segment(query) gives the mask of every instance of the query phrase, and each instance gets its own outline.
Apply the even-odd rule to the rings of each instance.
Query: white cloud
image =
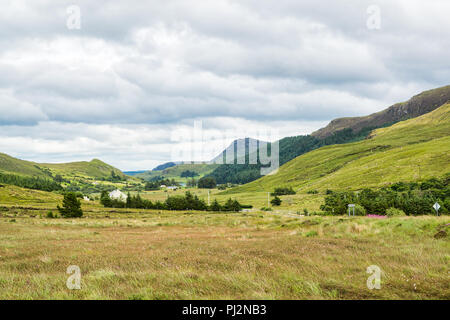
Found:
[[[367,9],[371,1],[330,2],[318,6],[317,1],[280,0],[275,4],[269,0],[215,1],[192,0],[107,2],[77,1],[81,9],[82,30],[67,30],[66,25],[66,9],[73,1],[52,2],[44,0],[28,1],[2,1],[0,9],[0,151],[30,159],[62,161],[98,157],[111,162],[124,169],[144,168],[169,159],[170,130],[191,124],[194,119],[203,120],[207,130],[234,128],[280,127],[282,135],[294,135],[313,131],[335,117],[362,115],[377,111],[427,89],[447,84],[450,74],[447,54],[450,47],[450,21],[447,16],[450,6],[449,1],[378,1],[381,11],[381,30],[366,29]]]

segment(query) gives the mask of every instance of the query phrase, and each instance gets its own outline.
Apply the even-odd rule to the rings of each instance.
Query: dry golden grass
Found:
[[[146,212],[135,210],[90,211],[83,219],[45,219],[45,211],[25,211],[2,212],[0,220],[0,299],[432,299],[449,299],[449,236],[437,240],[432,236],[449,221],[448,217],[393,218],[384,220],[365,218],[327,217],[306,217],[258,212],[245,214]],[[366,267],[376,264],[383,270],[381,290],[369,290],[366,285],[367,276]],[[68,265],[79,265],[82,273],[82,290],[70,290],[66,288]]]

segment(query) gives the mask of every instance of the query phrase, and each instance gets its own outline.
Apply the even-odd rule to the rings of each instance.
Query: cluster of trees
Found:
[[[346,191],[338,192],[328,192],[321,209],[331,214],[339,215],[347,212],[348,208],[348,204],[356,204],[361,206],[370,214],[375,214],[384,215],[389,208],[394,208],[399,209],[409,215],[435,214],[433,203],[438,202],[441,206],[440,213],[450,213],[450,189],[449,185],[450,175],[442,179],[430,179],[421,183],[407,183],[401,182],[395,183],[388,188],[383,188],[379,190],[365,189],[358,193]]]
[[[108,192],[102,192],[100,200],[101,204],[106,207],[115,208],[128,208],[149,209],[172,210],[178,210],[219,211],[229,211],[238,212],[243,208],[247,208],[251,206],[242,205],[236,200],[229,199],[222,205],[216,200],[209,206],[204,202],[206,201],[200,199],[195,195],[187,191],[184,196],[170,196],[163,202],[158,201],[154,202],[146,199],[142,199],[140,195],[133,196],[129,194],[125,202],[117,199],[110,199]]]
[[[192,178],[196,176],[200,176],[199,175],[197,172],[188,170],[183,171],[180,175],[180,177],[184,178],[182,177]]]
[[[277,187],[279,188],[275,188],[274,192],[271,193],[272,196],[288,195],[292,195],[296,194],[292,187]]]
[[[101,179],[101,180],[113,182],[118,182],[126,180],[124,177],[118,174],[113,170],[111,170],[111,175],[109,177]]]
[[[159,177],[159,179],[155,180],[147,181],[144,188],[147,191],[155,190],[159,190],[161,185],[172,186],[179,186],[179,183],[176,182],[175,179],[166,179]]]
[[[109,192],[114,190],[118,187],[116,187],[112,185],[101,184],[93,185],[93,184],[82,181],[72,181],[65,189],[66,192],[75,192],[79,193],[86,194],[98,193],[104,191],[109,191]]]
[[[215,188],[217,184],[216,185],[216,181],[213,177],[207,176],[198,180],[197,184],[198,188],[202,188],[211,189]]]
[[[284,138],[279,141],[279,160],[280,166],[289,161],[303,154],[321,147],[327,145],[348,143],[365,139],[370,132],[378,127],[366,127],[356,132],[349,128],[340,130],[327,137],[322,139],[309,135],[304,135]],[[246,143],[246,164],[225,164],[218,167],[209,175],[214,177],[218,184],[230,183],[241,184],[247,183],[255,180],[261,177],[260,170],[262,166],[260,163],[258,154],[258,164],[249,164],[248,143]],[[268,151],[270,154],[270,144],[268,144]],[[392,125],[387,123],[385,126]]]
[[[37,177],[26,177],[17,175],[0,173],[0,183],[15,185],[23,188],[41,190],[50,192],[53,191],[58,191],[63,189],[61,185],[53,180]]]

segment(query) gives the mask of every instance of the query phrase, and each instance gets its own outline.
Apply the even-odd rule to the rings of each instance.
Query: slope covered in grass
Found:
[[[35,206],[46,205],[50,204],[54,206],[62,201],[62,196],[55,193],[21,188],[16,186],[0,184],[0,206],[3,205],[30,206]]]
[[[120,170],[97,159],[88,162],[86,161],[53,164],[47,163],[37,163],[18,159],[2,153],[0,153],[0,172],[25,176],[30,176],[46,178],[50,178],[50,179],[56,175],[60,175],[66,178],[80,177],[97,179],[108,178],[112,177],[112,171],[117,177],[124,178],[126,177]]]
[[[63,176],[74,177],[76,176],[81,177],[88,177],[96,179],[109,178],[112,176],[112,171],[117,177],[125,178],[125,176],[120,170],[97,159],[88,162],[86,161],[66,163],[54,164],[40,164],[41,167],[48,168],[54,174],[58,174]]]
[[[379,187],[393,182],[421,180],[428,178],[441,176],[450,171],[450,104],[446,104],[429,113],[416,118],[400,122],[390,127],[374,130],[369,139],[349,144],[326,146],[298,157],[282,166],[277,173],[260,179],[243,186],[227,191],[227,193],[236,193],[254,191],[270,191],[279,186],[291,186],[298,189],[316,189],[320,190],[341,188],[358,189],[366,187]]]
[[[36,163],[28,161],[18,159],[2,153],[0,153],[0,172],[31,176],[48,177],[48,173],[47,173]]]

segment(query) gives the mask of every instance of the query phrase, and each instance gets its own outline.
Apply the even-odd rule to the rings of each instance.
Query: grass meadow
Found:
[[[233,213],[177,212],[102,208],[94,204],[84,204],[85,216],[80,219],[48,219],[46,213],[53,206],[21,207],[2,206],[0,213],[0,299],[450,299],[449,267],[450,263],[449,217],[403,217],[387,219],[309,216],[301,216],[288,211]],[[66,268],[71,265],[80,266],[83,284],[80,290],[68,290]],[[366,284],[369,275],[366,270],[371,264],[381,267],[381,290],[369,290]]]

